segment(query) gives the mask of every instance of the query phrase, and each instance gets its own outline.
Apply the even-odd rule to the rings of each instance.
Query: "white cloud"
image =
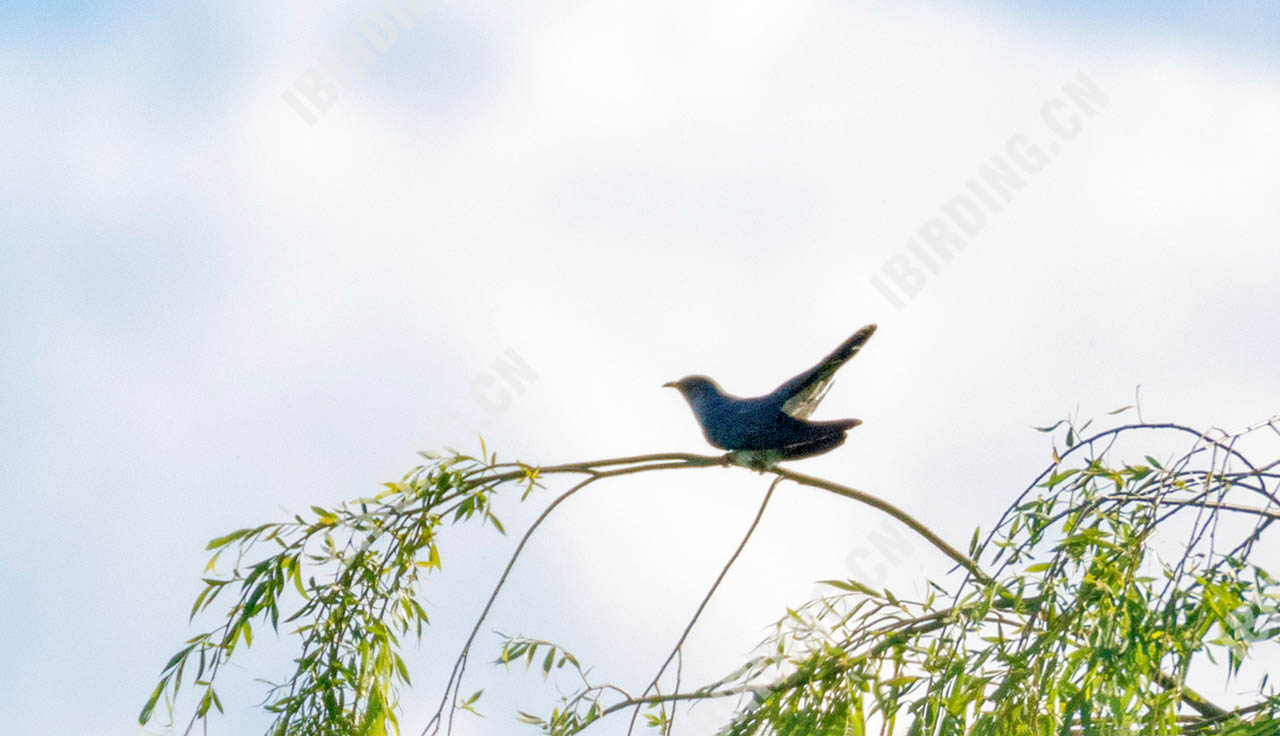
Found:
[[[121,600],[146,601],[147,615],[113,600],[99,614],[136,638],[159,626],[111,696],[138,700],[181,630],[184,595],[156,596],[155,578],[178,587],[196,572],[198,540],[276,509],[357,494],[411,462],[414,446],[468,443],[477,429],[505,453],[545,461],[702,445],[684,404],[657,384],[689,372],[707,372],[742,394],[770,389],[868,320],[883,328],[825,403],[823,413],[866,420],[841,451],[805,466],[898,501],[961,541],[1037,469],[1044,439],[1026,430],[1081,405],[1092,415],[1128,402],[1139,382],[1150,412],[1198,423],[1243,424],[1275,411],[1274,239],[1280,88],[1274,75],[1163,43],[1082,45],[1077,30],[1054,33],[938,6],[624,3],[548,5],[511,22],[486,5],[446,6],[365,73],[315,127],[306,127],[278,96],[350,18],[335,6],[319,22],[278,12],[239,19],[235,62],[192,118],[161,73],[183,61],[164,24],[147,24],[126,62],[89,43],[79,76],[11,50],[0,66],[30,66],[23,97],[48,100],[35,115],[3,117],[4,162],[31,189],[2,212],[23,253],[4,302],[41,326],[0,318],[16,362],[4,373],[4,393],[43,396],[14,468],[38,497],[113,508],[107,518],[138,530],[133,542],[86,522],[75,528],[84,546],[49,550],[64,568],[108,556]],[[520,583],[542,613],[591,643],[606,640],[592,620],[656,635],[620,643],[608,673],[638,679],[729,552],[764,488],[740,475],[712,472],[608,488],[568,509]],[[869,286],[869,279],[1011,135],[1039,131],[1040,106],[1083,69],[1112,97],[1096,120],[899,313]],[[842,574],[853,542],[879,522],[872,513],[786,488],[701,631],[710,671],[730,666],[774,615],[809,592],[812,579]],[[468,396],[470,382],[510,345],[539,375],[504,414],[490,416]],[[432,91],[432,43],[482,54],[485,96],[458,87],[456,107]],[[33,532],[65,528],[52,506],[30,500]],[[87,646],[76,631],[47,627],[35,636],[52,648]],[[6,711],[50,710],[19,684]],[[95,713],[124,734],[135,702]],[[44,469],[57,465],[94,483],[55,484]],[[54,603],[47,587],[24,587],[35,611]],[[9,551],[39,543],[20,531]]]

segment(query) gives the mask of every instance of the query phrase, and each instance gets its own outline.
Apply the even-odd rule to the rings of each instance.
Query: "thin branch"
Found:
[[[1177,500],[1165,498],[1155,499],[1142,496],[1121,494],[1112,494],[1097,500],[1098,502],[1112,500],[1150,503],[1156,505],[1187,506],[1228,511],[1249,514],[1272,520],[1280,520],[1280,511],[1271,510],[1234,504],[1221,503],[1191,499],[1187,500]]]
[[[682,453],[658,453],[539,467],[516,462],[489,466],[466,477],[469,481],[478,485],[495,484],[528,477],[531,470],[539,476],[554,474],[586,474],[590,476],[553,501],[535,521],[522,538],[479,615],[452,669],[439,707],[422,731],[423,735],[438,733],[443,721],[447,720],[446,733],[452,733],[452,719],[455,709],[447,705],[460,689],[470,651],[476,637],[527,542],[552,511],[568,498],[596,480],[648,471],[737,465],[731,454],[722,456],[710,456]],[[774,466],[760,471],[804,485],[828,491],[871,506],[895,517],[966,569],[977,579],[985,583],[994,583],[992,579],[980,570],[975,563],[943,540],[922,523],[895,506],[870,494],[836,483]],[[494,467],[510,467],[514,469],[499,473],[489,473]],[[776,479],[769,492],[776,486]],[[448,718],[443,717],[447,708]]]
[[[642,693],[642,697],[646,696],[657,687],[663,674],[682,648],[698,619],[755,531],[772,496],[774,491],[783,478],[779,475],[770,485],[755,516],[740,542],[703,598],[668,656],[650,683]],[[632,733],[640,709],[638,706],[633,713],[627,729],[628,736]]]
[[[800,484],[825,490],[854,500],[882,511],[897,519],[906,525],[969,572],[973,577],[984,584],[995,584],[994,580],[979,568],[976,562],[960,552],[936,534],[928,527],[901,509],[875,496],[834,482],[781,468],[776,467],[767,471]]]
[[[589,476],[558,497],[547,507],[523,536],[473,627],[453,668],[439,708],[423,730],[424,735],[438,733],[446,708],[449,712],[447,732],[451,732],[454,709],[447,705],[460,689],[469,653],[480,628],[490,612],[516,561],[534,532],[561,503],[596,480],[648,471],[738,465],[732,455],[710,456],[681,453],[659,453],[548,466],[534,467],[519,463],[494,464],[468,475],[468,480],[480,484],[495,484],[527,477],[532,469],[538,476],[554,474],[585,474]],[[752,534],[774,489],[784,479],[839,495],[869,506],[894,517],[967,571],[967,578],[984,585],[1000,585],[973,560],[948,543],[917,519],[896,506],[873,495],[841,484],[776,466],[749,469],[776,476],[751,527],[696,611],[673,650],[641,697],[629,698],[603,709],[602,716],[630,707],[637,708],[628,730],[629,734],[641,705],[737,695],[747,692],[767,692],[799,686],[796,674],[770,686],[734,688],[725,690],[649,695],[683,645],[696,621]],[[1093,441],[1113,438],[1121,431],[1128,429],[1170,429],[1191,433],[1238,458],[1235,450],[1186,427],[1167,425],[1131,425],[1100,433],[1069,448],[1064,457]],[[1207,718],[1228,712],[1182,687],[1183,700]],[[917,634],[943,628],[947,621],[931,617],[927,624],[908,633]],[[1161,672],[1157,679],[1163,687],[1174,687],[1177,681]],[[1239,507],[1226,510],[1246,511],[1270,517],[1272,512]],[[866,653],[871,656],[896,636],[889,636]],[[1049,472],[1060,464],[1060,459],[1027,488],[1027,493]],[[508,471],[493,473],[494,468],[514,468]],[[1262,473],[1250,466],[1254,474]]]
[[[557,497],[539,516],[522,537],[490,595],[481,613],[477,618],[452,669],[440,706],[423,730],[423,734],[438,732],[442,717],[449,701],[460,689],[468,655],[476,637],[523,550],[533,534],[558,506],[573,495],[597,480],[650,470],[703,467],[719,463],[718,459],[695,456],[684,456],[673,462],[648,464],[605,471],[595,471],[583,463],[541,469],[541,472],[591,472],[590,476]],[[451,733],[455,708],[448,708],[448,725],[445,733]],[[526,472],[522,470],[506,474],[511,479],[523,477]],[[634,460],[645,462],[662,456],[643,456]],[[600,461],[596,465],[619,464],[611,461]]]

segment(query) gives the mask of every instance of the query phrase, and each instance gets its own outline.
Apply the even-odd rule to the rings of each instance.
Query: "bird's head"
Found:
[[[663,386],[677,389],[688,401],[693,402],[705,397],[720,394],[719,386],[709,377],[701,375],[691,375],[675,381],[667,382]]]

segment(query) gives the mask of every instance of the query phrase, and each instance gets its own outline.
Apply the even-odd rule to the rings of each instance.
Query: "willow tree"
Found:
[[[1279,459],[1251,460],[1280,439],[1278,419],[1235,434],[1140,422],[1093,432],[1068,420],[1042,429],[1053,439],[1052,461],[1013,501],[985,535],[976,530],[966,546],[954,546],[906,512],[875,495],[778,466],[750,469],[773,477],[755,519],[670,650],[670,656],[644,687],[590,680],[589,669],[560,644],[526,637],[506,637],[484,656],[550,671],[560,666],[576,671],[578,686],[548,702],[544,713],[519,713],[528,730],[559,736],[588,732],[672,731],[677,712],[701,701],[733,699],[737,707],[720,732],[733,736],[879,733],[917,735],[1280,734],[1280,697],[1267,681],[1243,682],[1242,662],[1280,640],[1280,587],[1255,558],[1254,549],[1280,515]],[[573,496],[622,475],[653,474],[739,464],[736,456],[660,454],[546,466],[501,461],[482,446],[480,454],[433,455],[375,496],[232,532],[209,542],[212,557],[191,614],[215,615],[219,626],[189,639],[169,661],[139,718],[146,724],[162,701],[172,708],[179,692],[194,691],[189,729],[223,707],[215,689],[227,663],[266,625],[296,642],[295,668],[267,691],[263,706],[275,716],[270,735],[400,733],[398,701],[410,675],[400,655],[403,639],[422,637],[428,618],[419,600],[441,562],[442,528],[463,521],[503,528],[494,510],[500,495],[536,501],[549,486],[565,483],[523,535],[450,670],[428,673],[446,684],[434,718],[413,728],[429,735],[451,732],[455,715],[481,705],[462,683],[484,622],[527,543],[552,513]],[[669,671],[702,611],[750,538],[776,487],[785,481],[820,489],[891,516],[957,566],[945,582],[921,581],[928,595],[914,598],[853,579],[824,581],[826,594],[786,611],[755,655],[720,680],[683,689]],[[1234,690],[1253,693],[1244,706],[1220,704],[1187,684],[1191,668],[1217,671]],[[1178,554],[1166,559],[1155,552],[1155,542],[1176,537]],[[1152,446],[1179,448],[1160,460]]]

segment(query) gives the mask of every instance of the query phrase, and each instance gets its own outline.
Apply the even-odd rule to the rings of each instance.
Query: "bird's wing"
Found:
[[[856,354],[862,346],[875,332],[877,325],[871,324],[860,329],[814,367],[794,377],[777,388],[770,397],[779,403],[782,412],[796,419],[807,419],[816,408],[830,388],[836,371]]]

